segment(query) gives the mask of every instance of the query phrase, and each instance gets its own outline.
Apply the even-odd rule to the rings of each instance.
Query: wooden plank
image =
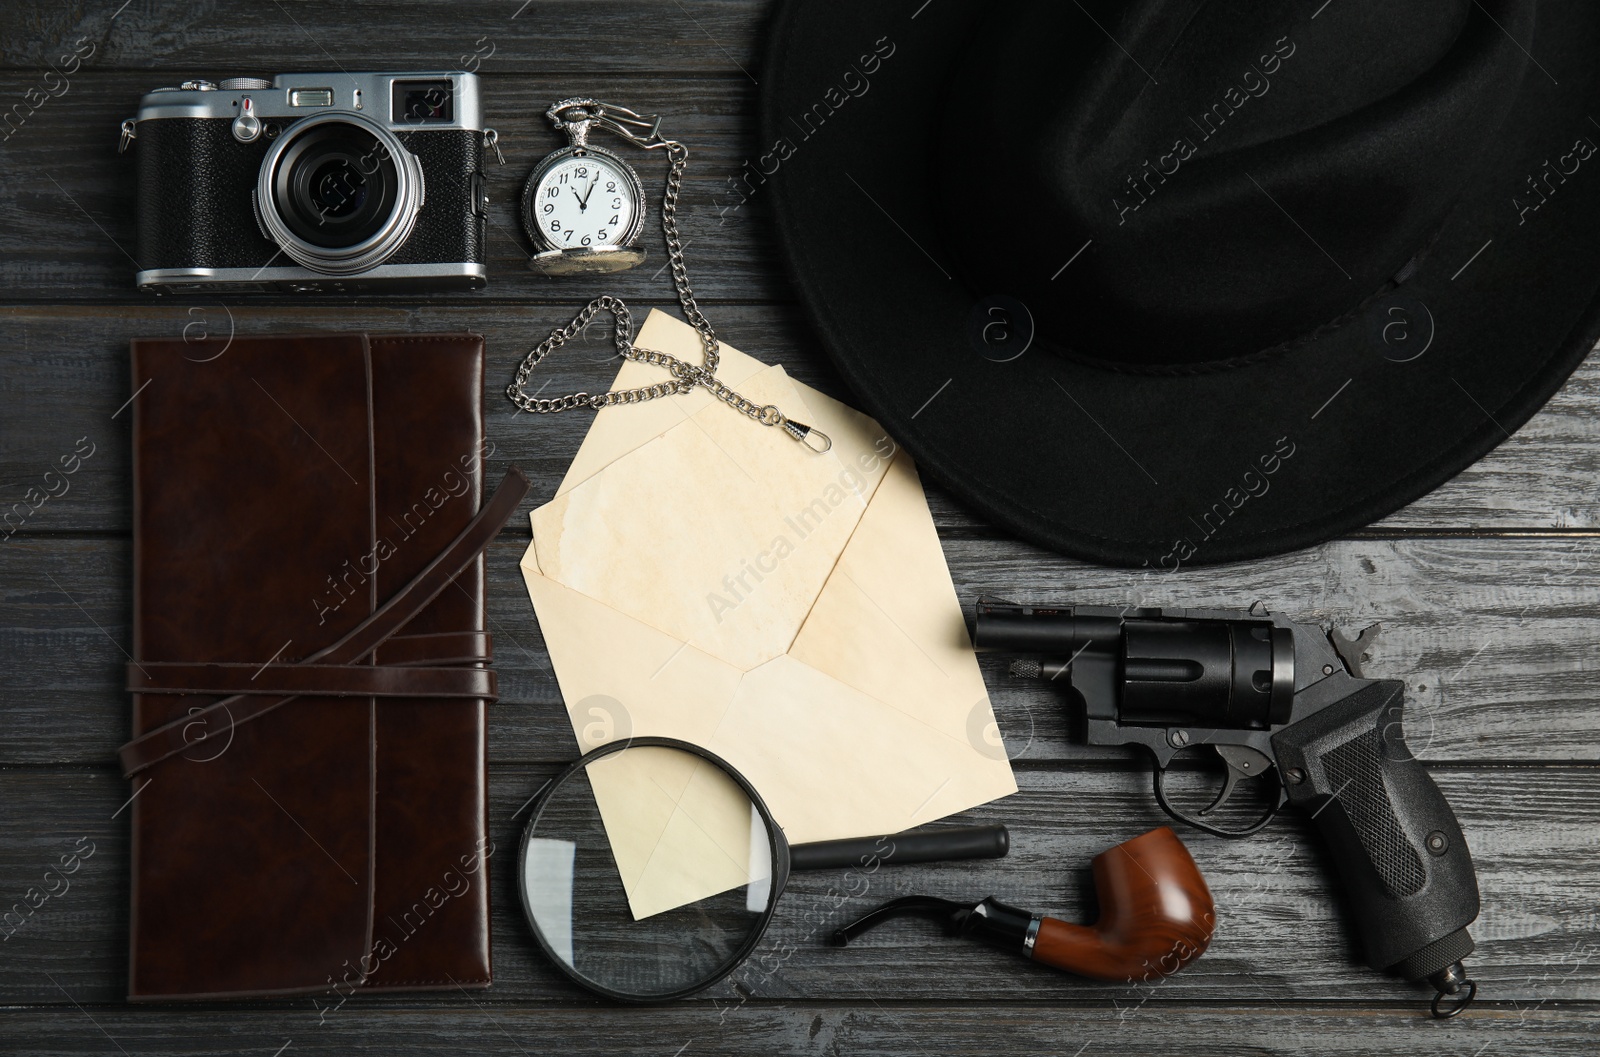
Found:
[[[0,284],[7,300],[149,301],[132,286],[136,264],[136,162],[115,152],[120,121],[136,113],[141,96],[168,79],[146,72],[98,73],[85,69],[66,94],[46,100],[0,144]],[[679,205],[679,223],[688,249],[690,273],[698,296],[706,300],[773,300],[787,297],[773,254],[761,196],[746,189],[747,205],[729,182],[757,152],[750,132],[755,88],[746,81],[665,77],[647,82],[608,74],[583,79],[584,90],[664,117],[663,130],[686,143],[691,152]],[[632,271],[600,280],[555,280],[532,273],[518,215],[521,187],[536,160],[567,142],[542,115],[549,102],[575,92],[571,77],[545,73],[486,78],[483,90],[485,123],[499,131],[507,165],[487,156],[485,170],[490,206],[487,251],[491,282],[488,292],[429,297],[428,302],[485,305],[492,300],[549,300],[568,305],[607,292],[626,297],[673,298],[658,221],[667,163],[655,153],[628,152],[647,187],[652,220],[640,241],[651,259]],[[37,83],[39,74],[0,74],[0,100],[19,98]],[[415,304],[415,295],[363,295],[367,303]],[[248,193],[242,193],[238,208],[249,211]],[[278,298],[278,312],[293,300]]]
[[[1069,1057],[1078,1054],[1183,1054],[1187,1057],[1237,1057],[1241,1054],[1313,1053],[1333,1057],[1413,1057],[1483,1053],[1503,1057],[1589,1057],[1600,1015],[1591,1009],[1483,1009],[1446,1026],[1420,1021],[1413,1011],[1371,1011],[1328,1005],[1292,1009],[1253,1000],[1232,1007],[1154,1000],[1136,1011],[1063,1002],[1044,1007],[997,1005],[938,1008],[889,1002],[746,1007],[724,1018],[700,1007],[535,1009],[506,1007],[490,996],[461,996],[445,1004],[398,1000],[343,1010],[319,1026],[314,1015],[288,1018],[276,1010],[234,1007],[222,1013],[176,1008],[142,1010],[123,1007],[8,1012],[8,1031],[22,1053],[105,1054],[113,1043],[131,1053],[268,1055],[292,1042],[288,1053],[388,1057],[393,1054],[450,1057],[464,1052],[664,1057],[675,1055],[788,1055],[997,1053],[1012,1057]]]
[[[68,493],[27,517],[23,532],[90,531],[125,533],[131,521],[129,415],[123,408],[130,396],[127,344],[133,336],[205,337],[290,330],[475,331],[485,335],[489,360],[484,399],[490,437],[499,453],[495,467],[514,461],[535,481],[535,495],[551,495],[594,418],[587,410],[540,418],[517,413],[504,394],[519,360],[553,328],[565,325],[596,287],[573,290],[573,303],[556,306],[506,306],[467,310],[421,306],[301,307],[285,301],[265,304],[206,298],[149,299],[125,306],[0,307],[0,372],[9,410],[0,425],[0,517],[86,436],[96,452],[71,479]],[[839,382],[810,345],[792,306],[718,306],[708,311],[729,343],[759,349],[766,360],[784,364],[796,378],[842,396]],[[540,367],[533,388],[553,394],[608,386],[620,362],[612,342],[609,316],[582,332]],[[635,323],[642,323],[653,305],[649,301],[633,303]],[[670,283],[663,277],[657,295],[670,294]]]
[[[1191,833],[1184,835],[1217,902],[1218,926],[1210,951],[1175,978],[1129,987],[1074,979],[1000,952],[943,938],[932,924],[908,921],[886,925],[841,951],[825,942],[832,929],[885,899],[913,893],[975,900],[987,895],[1076,922],[1094,919],[1087,872],[1093,855],[1164,821],[1149,801],[1141,775],[1100,770],[1022,771],[1018,795],[960,817],[962,821],[1003,821],[1012,831],[1012,854],[999,861],[795,874],[761,949],[733,978],[694,1002],[703,1010],[751,999],[789,1003],[894,1001],[1080,1003],[1138,1011],[1150,1004],[1239,1000],[1294,1004],[1335,1000],[1421,1015],[1428,993],[1360,965],[1328,857],[1304,819],[1287,817],[1251,840],[1227,841]],[[1600,1001],[1600,869],[1594,838],[1600,825],[1600,773],[1591,767],[1452,769],[1436,773],[1442,790],[1455,803],[1474,854],[1484,900],[1471,967],[1485,1002],[1502,1010]],[[125,982],[128,870],[126,817],[113,817],[127,800],[128,785],[107,770],[0,771],[0,796],[11,808],[0,820],[0,912],[14,907],[68,846],[93,846],[67,890],[12,926],[0,982],[0,1004],[61,1004],[59,986],[81,1003],[117,1003]],[[490,794],[496,985],[489,998],[496,1004],[580,1005],[585,998],[544,960],[521,917],[514,864],[526,802],[553,768],[501,765],[492,770]],[[276,1003],[296,1017],[317,1017],[309,997]]]
[[[1600,715],[1592,705],[1600,693],[1600,568],[1590,542],[1567,540],[1356,540],[1333,543],[1283,558],[1211,569],[1187,569],[1161,580],[1126,571],[1086,567],[1010,542],[948,539],[947,556],[959,596],[969,602],[984,593],[1038,602],[1246,607],[1259,598],[1304,618],[1330,621],[1353,631],[1376,621],[1386,625],[1371,654],[1368,672],[1408,680],[1407,735],[1418,756],[1426,761],[1592,761],[1600,757]],[[8,705],[8,736],[0,745],[0,763],[102,764],[128,734],[128,701],[120,689],[128,637],[129,544],[121,540],[17,537],[0,544],[0,651],[11,660],[0,672],[0,696]],[[507,535],[490,552],[489,615],[503,700],[492,708],[491,753],[496,761],[551,761],[565,758],[575,744],[518,567],[527,540]],[[984,659],[985,672],[1003,736],[1012,758],[1033,762],[1100,759],[1142,766],[1142,758],[1121,750],[1085,748],[1071,741],[1063,702],[1048,686],[1006,678],[1004,659]]]
[[[1409,736],[1460,813],[1477,859],[1485,899],[1473,969],[1485,992],[1473,1015],[1446,1026],[1425,1020],[1422,993],[1357,965],[1326,857],[1303,820],[1284,820],[1249,842],[1189,837],[1223,911],[1213,951],[1173,981],[1132,988],[1085,983],[901,922],[842,952],[820,946],[818,929],[894,894],[993,895],[1073,919],[1088,918],[1087,859],[1101,849],[1159,821],[1137,758],[1073,745],[1058,698],[984,665],[1023,792],[968,817],[1011,823],[1015,852],[1003,863],[887,870],[861,882],[842,872],[798,876],[756,960],[704,998],[663,1009],[629,1010],[589,1001],[544,964],[521,921],[511,877],[519,807],[574,744],[515,565],[528,536],[515,522],[492,552],[490,604],[506,701],[492,712],[496,988],[488,993],[361,998],[323,1019],[309,998],[253,1006],[135,1009],[122,1005],[127,919],[126,786],[105,763],[126,732],[127,701],[117,688],[128,633],[127,424],[126,339],[234,319],[240,329],[476,329],[490,338],[487,407],[498,467],[515,459],[547,498],[579,443],[587,418],[515,419],[500,393],[515,358],[586,299],[610,291],[643,308],[672,297],[654,232],[648,266],[604,281],[551,282],[530,275],[513,207],[529,166],[560,142],[541,118],[548,100],[585,91],[659,113],[693,151],[682,207],[695,287],[726,340],[840,395],[781,274],[759,192],[745,205],[729,183],[759,152],[753,117],[766,6],[750,0],[544,1],[356,0],[348,5],[177,1],[89,6],[17,0],[0,43],[0,112],[43,84],[51,57],[86,35],[95,53],[0,146],[0,513],[87,436],[97,446],[66,494],[48,501],[0,551],[0,695],[9,721],[0,764],[0,901],[10,907],[70,840],[97,841],[70,889],[0,945],[5,1052],[363,1053],[497,1051],[628,1054],[909,1052],[1086,1053],[1591,1054],[1600,1020],[1596,860],[1600,735],[1594,714],[1600,605],[1599,361],[1591,362],[1513,439],[1457,479],[1363,534],[1279,559],[1159,578],[1082,566],[1011,541],[934,487],[929,498],[961,597],[987,592],[1025,599],[1242,606],[1257,599],[1350,627],[1386,622],[1368,669],[1409,680]],[[480,295],[335,301],[207,299],[158,303],[133,291],[133,167],[111,151],[117,125],[147,89],[188,77],[369,66],[376,45],[386,68],[478,66],[510,164],[490,167],[492,288]],[[542,372],[553,390],[594,388],[612,373],[601,333]],[[653,195],[662,167],[650,157],[640,166]]]
[[[673,7],[644,7],[628,0],[516,0],[471,4],[440,0],[357,0],[336,5],[313,3],[116,3],[84,7],[43,0],[19,0],[8,9],[8,31],[0,48],[0,68],[38,72],[81,38],[96,47],[84,64],[96,70],[142,70],[153,86],[192,77],[260,76],[315,69],[466,70],[484,73],[560,73],[576,77],[598,70],[658,75],[679,72],[744,78],[756,70],[765,5],[754,0],[683,0]]]
[[[565,325],[584,299],[610,284],[559,284],[561,304],[308,306],[296,302],[203,298],[146,299],[122,305],[0,305],[0,383],[8,408],[0,424],[0,516],[21,499],[80,437],[89,437],[97,452],[72,479],[70,494],[49,502],[23,526],[26,532],[126,532],[131,519],[127,412],[112,418],[130,397],[126,345],[131,336],[202,336],[300,330],[440,331],[469,329],[485,335],[489,357],[484,403],[490,436],[504,461],[515,461],[534,479],[536,498],[552,494],[592,419],[586,411],[538,418],[517,414],[503,394],[517,363],[551,328]],[[1591,358],[1541,412],[1509,441],[1454,480],[1374,527],[1376,533],[1592,532],[1600,528],[1600,435],[1592,411],[1600,401],[1600,359]],[[723,340],[770,363],[781,363],[796,378],[846,400],[852,399],[816,345],[800,312],[792,305],[719,304],[706,309]],[[606,386],[618,365],[607,325],[595,324],[537,369],[536,381],[550,394]],[[947,535],[1006,539],[937,485],[927,490],[936,522]],[[652,306],[676,313],[665,276],[647,299],[631,302],[635,318],[642,321]]]

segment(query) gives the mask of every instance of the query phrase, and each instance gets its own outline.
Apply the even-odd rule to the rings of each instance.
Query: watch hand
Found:
[[[586,202],[584,198],[578,195],[575,187],[570,188],[575,198],[580,202],[580,212],[586,211]]]
[[[593,179],[587,192],[582,200],[582,208],[586,210],[587,199],[592,196],[593,191],[598,182],[599,175],[598,170]]]

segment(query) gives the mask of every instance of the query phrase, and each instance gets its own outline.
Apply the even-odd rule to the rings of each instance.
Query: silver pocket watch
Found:
[[[546,113],[557,129],[567,131],[571,143],[540,160],[524,185],[521,210],[525,232],[539,250],[530,260],[531,269],[549,275],[616,272],[644,261],[644,251],[633,246],[642,228],[645,206],[642,186],[634,170],[613,153],[586,142],[592,126],[607,129],[640,149],[662,151],[670,162],[661,204],[661,227],[672,278],[685,319],[701,338],[702,362],[695,363],[664,352],[634,346],[632,316],[623,301],[609,294],[592,299],[565,327],[556,329],[526,354],[506,392],[517,409],[534,414],[553,414],[578,408],[601,409],[687,393],[699,386],[758,424],[778,428],[816,453],[827,452],[833,443],[825,433],[787,417],[777,406],[759,404],[727,386],[715,375],[720,363],[720,342],[697,303],[689,279],[676,214],[689,152],[684,144],[661,135],[659,118],[646,118],[631,110],[581,97],[556,102]],[[615,321],[613,341],[621,358],[662,368],[670,376],[651,385],[594,393],[583,391],[548,397],[527,390],[532,370],[588,326],[599,312],[608,312]]]
[[[545,113],[557,130],[567,132],[570,144],[547,155],[533,168],[522,190],[521,217],[524,230],[535,248],[529,268],[546,275],[611,273],[634,267],[646,259],[646,251],[634,245],[642,231],[646,208],[643,187],[635,170],[616,153],[587,142],[592,128],[604,128],[635,144],[656,136],[659,129],[632,111],[583,97],[558,101]],[[634,132],[635,128],[648,131],[643,137]]]

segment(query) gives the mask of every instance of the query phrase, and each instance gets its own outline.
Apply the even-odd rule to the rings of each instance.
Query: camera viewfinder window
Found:
[[[429,122],[448,122],[453,120],[452,87],[450,81],[395,81],[392,90],[392,119],[395,124],[413,124]]]

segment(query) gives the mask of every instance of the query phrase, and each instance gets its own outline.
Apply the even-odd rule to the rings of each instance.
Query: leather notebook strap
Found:
[[[129,666],[127,687],[131,692],[165,694],[330,696],[335,697],[492,698],[498,696],[494,672],[480,668],[403,665],[329,665],[293,663],[260,665],[225,663],[198,664],[145,662],[140,666]]]
[[[426,664],[485,663],[492,661],[492,641],[489,633],[476,631],[432,633],[413,635],[394,635],[384,641],[373,657],[378,663],[393,665]]]
[[[526,494],[531,484],[516,466],[510,468],[488,502],[450,544],[417,575],[345,636],[296,665],[268,665],[263,672],[302,666],[352,666],[369,655],[432,602],[490,544]],[[304,690],[274,694],[240,693],[235,687],[231,696],[137,736],[118,750],[124,777],[130,777],[203,741],[259,717],[310,691]],[[129,665],[129,689],[135,692],[156,692],[142,685],[161,682],[157,672],[143,673],[137,661]],[[347,679],[386,678],[382,676],[352,676],[341,673],[334,684],[318,684],[338,696]],[[245,667],[229,665],[209,666],[178,663],[174,669]],[[492,683],[489,693],[468,695],[475,697],[494,697]],[[362,671],[374,671],[373,666],[363,665]],[[363,691],[357,696],[379,696]]]

